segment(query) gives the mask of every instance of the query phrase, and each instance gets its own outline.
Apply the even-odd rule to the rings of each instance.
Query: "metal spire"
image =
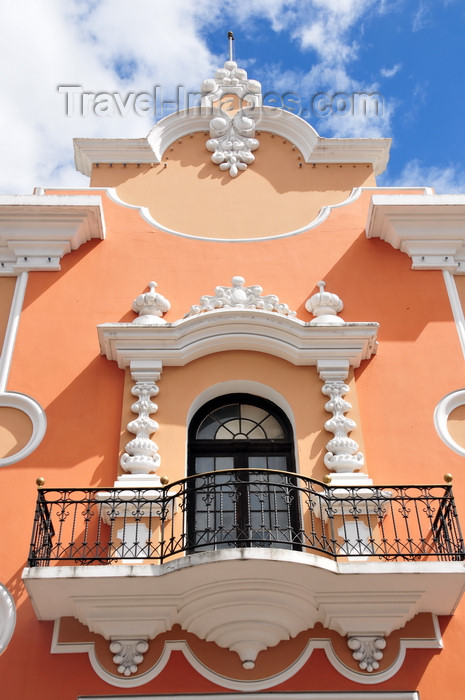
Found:
[[[228,33],[229,47],[229,60],[232,61],[234,60],[233,53],[233,47],[234,35],[232,31],[229,31]]]

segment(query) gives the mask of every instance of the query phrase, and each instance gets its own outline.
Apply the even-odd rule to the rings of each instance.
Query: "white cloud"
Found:
[[[445,167],[424,165],[420,160],[413,160],[406,164],[400,175],[394,178],[390,178],[387,173],[379,179],[378,183],[384,186],[401,187],[415,187],[424,186],[434,188],[435,192],[439,194],[446,194],[465,193],[465,170],[458,165],[452,164]]]
[[[197,88],[201,80],[211,74],[217,64],[198,32],[198,25],[203,26],[206,16],[214,17],[216,5],[212,0],[203,0],[194,4],[187,0],[155,3],[148,0],[137,0],[130,4],[122,0],[101,0],[97,3],[86,0],[46,0],[36,3],[26,0],[16,0],[3,9],[0,25],[0,65],[9,67],[2,74],[2,107],[0,111],[0,144],[1,160],[0,191],[31,191],[34,185],[86,185],[88,180],[77,174],[65,181],[64,176],[72,156],[72,138],[76,136],[95,136],[116,137],[139,136],[148,132],[153,122],[153,116],[144,118],[133,114],[124,119],[98,117],[91,113],[89,117],[67,117],[65,113],[65,96],[57,91],[57,85],[81,85],[85,90],[109,93],[117,91],[124,95],[128,92],[128,83],[118,75],[118,61],[129,61],[134,70],[131,80],[131,90],[152,92],[156,83],[173,87],[180,83]]]
[[[413,18],[412,28],[413,32],[419,31],[431,26],[432,22],[430,15],[430,9],[423,0],[422,0]]]
[[[394,77],[399,71],[401,69],[402,65],[401,63],[397,63],[391,68],[384,68],[384,67],[380,69],[380,72],[383,77],[388,78]]]
[[[332,92],[348,92],[364,89],[351,75],[350,65],[359,53],[359,46],[353,39],[354,26],[361,36],[360,24],[369,12],[385,11],[394,0],[385,0],[378,6],[378,0],[250,0],[246,3],[228,0],[141,0],[46,0],[17,0],[2,5],[0,27],[1,100],[0,121],[0,191],[30,192],[34,186],[87,185],[87,179],[72,171],[72,138],[76,136],[119,137],[138,137],[147,133],[153,124],[153,116],[98,117],[90,110],[90,116],[65,116],[66,96],[56,90],[59,85],[79,85],[85,90],[104,93],[119,92],[124,99],[129,90],[152,93],[155,83],[163,86],[165,99],[174,99],[176,86],[181,84],[193,90],[221,64],[221,58],[212,54],[206,43],[204,30],[235,28],[253,34],[255,21],[268,20],[274,31],[283,32],[304,52],[314,51],[311,69],[282,74],[282,66],[275,70],[278,90],[295,90],[306,97],[323,88]],[[359,134],[359,122],[347,119],[342,127],[337,121],[327,127],[331,133]],[[273,66],[260,65],[255,72],[266,74],[273,72]],[[389,127],[389,112],[383,126]]]

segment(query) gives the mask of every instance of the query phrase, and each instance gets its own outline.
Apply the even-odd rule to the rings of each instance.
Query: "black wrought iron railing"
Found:
[[[39,489],[28,566],[46,566],[52,563],[78,565],[122,563],[161,563],[170,558],[202,551],[244,547],[287,548],[334,558],[345,558],[418,561],[425,560],[452,561],[465,559],[464,545],[450,484],[422,486],[333,487],[293,473],[268,470],[238,469],[204,473],[155,489]]]

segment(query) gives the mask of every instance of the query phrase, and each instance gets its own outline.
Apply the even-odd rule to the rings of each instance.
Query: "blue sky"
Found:
[[[126,96],[142,92],[153,95],[155,85],[160,85],[165,99],[173,97],[179,84],[193,91],[227,59],[227,30],[235,31],[235,60],[263,85],[263,93],[293,93],[293,107],[309,108],[309,121],[323,137],[387,136],[393,139],[390,165],[377,182],[386,185],[429,185],[441,192],[465,192],[465,145],[464,130],[465,94],[461,76],[464,61],[465,7],[463,0],[138,0],[19,0],[3,4],[0,14],[0,192],[31,192],[34,186],[86,186],[87,179],[73,171],[72,137],[138,137],[146,135],[155,121],[154,113],[140,115],[128,107],[124,116],[117,112],[96,115],[92,101],[84,116],[77,100],[70,115],[66,114],[66,94],[58,86],[78,85],[83,92]],[[341,101],[332,104],[333,96],[343,93],[350,102],[354,93],[379,93],[383,114],[340,113]],[[310,107],[319,92],[334,107],[324,116]]]

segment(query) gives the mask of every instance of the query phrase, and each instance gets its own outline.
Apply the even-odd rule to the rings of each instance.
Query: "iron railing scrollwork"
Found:
[[[234,469],[198,474],[159,488],[103,489],[39,489],[29,559],[29,566],[47,566],[51,563],[82,565],[119,563],[161,563],[176,556],[211,550],[251,547],[294,549],[333,558],[375,559],[393,561],[455,561],[465,559],[464,545],[450,484],[426,486],[363,486],[333,487],[291,472],[253,469]]]

